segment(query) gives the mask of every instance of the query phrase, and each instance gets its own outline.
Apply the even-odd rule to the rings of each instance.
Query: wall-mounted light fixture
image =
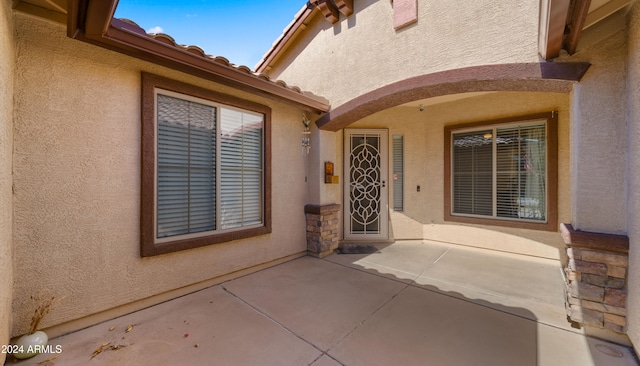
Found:
[[[302,122],[304,126],[304,130],[302,133],[302,150],[303,154],[307,154],[308,155],[310,151],[310,135],[311,133],[309,127],[311,122],[307,116],[305,112],[302,115]]]

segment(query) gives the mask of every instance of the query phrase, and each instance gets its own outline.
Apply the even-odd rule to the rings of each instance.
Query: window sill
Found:
[[[271,234],[271,227],[262,226],[260,227],[223,233],[195,238],[179,240],[168,242],[158,243],[154,243],[152,238],[148,239],[142,236],[141,257],[149,257],[164,254],[221,243],[263,235]]]
[[[451,215],[452,214],[445,214],[444,221],[447,222],[453,222],[478,225],[508,227],[510,228],[523,229],[556,232],[558,231],[557,224],[557,220],[551,218],[548,222],[542,223],[528,222],[511,220],[489,219]]]

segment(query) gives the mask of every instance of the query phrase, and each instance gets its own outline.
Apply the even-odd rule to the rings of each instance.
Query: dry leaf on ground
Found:
[[[92,359],[104,351],[104,349],[112,342],[108,342],[104,343],[93,352],[91,359]]]
[[[111,345],[111,342],[107,342],[105,343],[104,343],[99,347],[95,350],[91,358],[92,359],[101,353],[106,350],[117,350],[126,347],[126,345],[119,344],[115,345]]]

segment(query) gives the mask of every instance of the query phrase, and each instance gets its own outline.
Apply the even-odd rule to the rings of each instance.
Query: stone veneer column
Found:
[[[566,305],[568,320],[583,325],[607,329],[619,333],[626,333],[626,320],[627,276],[629,241],[627,236],[587,232],[576,230],[569,224],[561,224],[562,235],[565,242],[568,256],[568,262],[565,268],[566,276]]]
[[[317,205],[305,204],[306,224],[306,230],[307,250],[308,254],[321,258],[332,253],[338,247],[339,237],[339,216],[340,204]]]

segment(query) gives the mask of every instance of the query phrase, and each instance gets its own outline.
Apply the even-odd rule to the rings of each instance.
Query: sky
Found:
[[[225,57],[232,63],[253,68],[281,34],[284,29],[293,19],[296,14],[308,2],[304,0],[152,0],[120,0],[114,17],[130,19],[135,22],[149,33],[164,33],[170,35],[178,44],[195,45],[203,49],[206,54]]]

